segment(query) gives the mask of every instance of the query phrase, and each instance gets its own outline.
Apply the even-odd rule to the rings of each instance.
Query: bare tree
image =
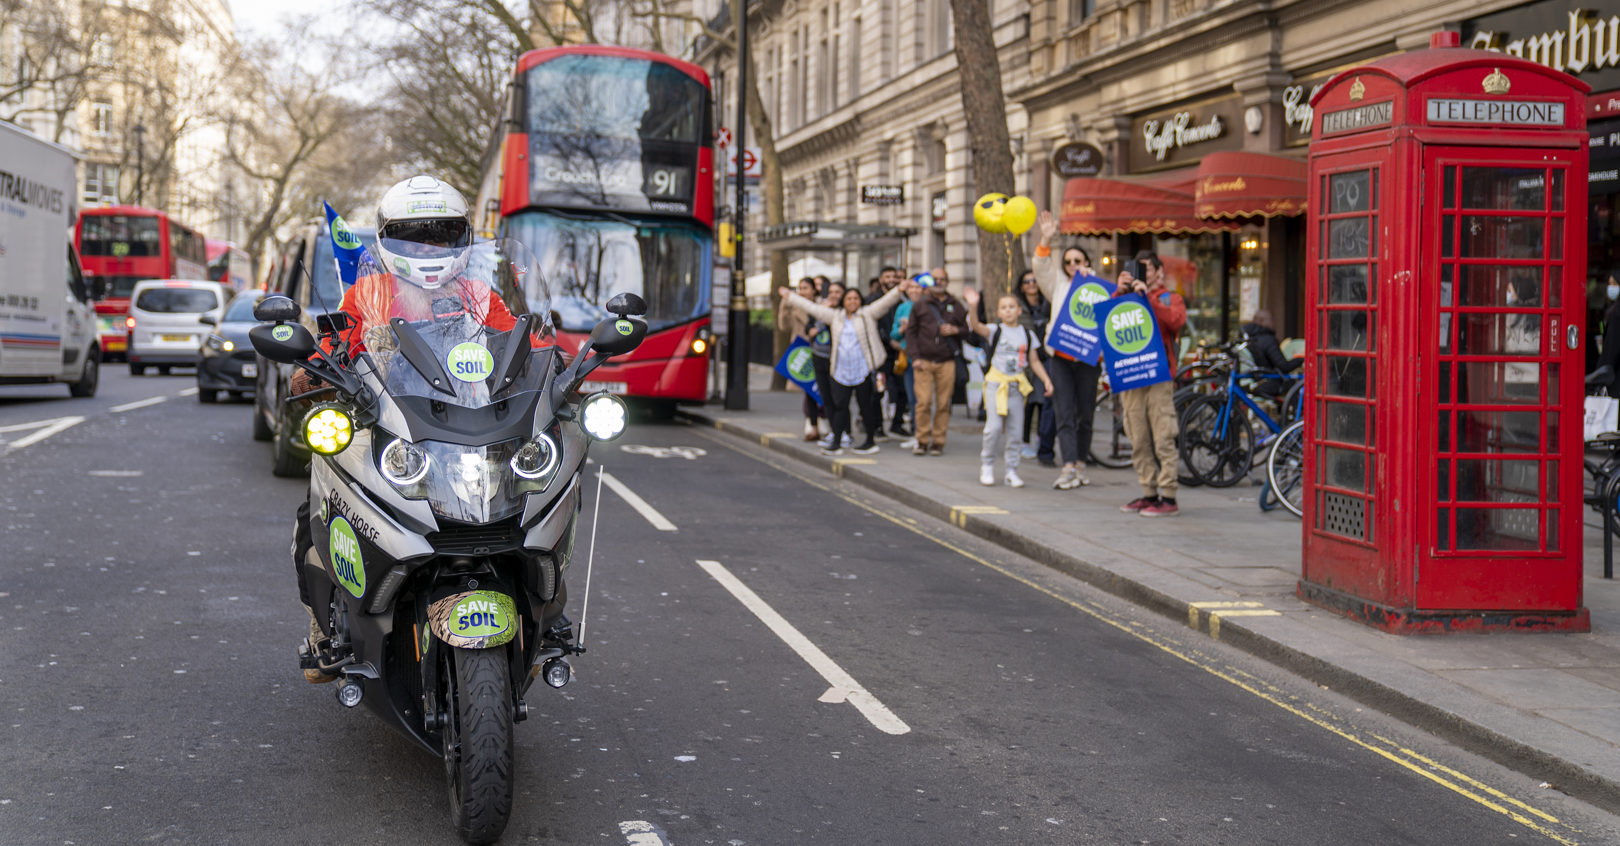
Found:
[[[0,119],[15,121],[31,115],[45,115],[54,120],[48,137],[61,142],[84,100],[92,80],[110,71],[111,16],[104,3],[75,0],[0,0]]]
[[[1000,68],[990,17],[988,0],[951,0],[955,45],[962,100],[970,144],[974,183],[984,190],[1011,189],[1014,185],[1013,161]],[[1023,270],[1023,256],[1012,248],[1013,239],[1010,235],[990,233],[978,228],[979,281],[986,302],[993,303],[1002,295],[1012,290],[1012,279]]]

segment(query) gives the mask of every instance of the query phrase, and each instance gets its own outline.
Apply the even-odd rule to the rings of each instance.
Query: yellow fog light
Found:
[[[334,455],[341,452],[349,445],[353,435],[353,421],[349,414],[342,407],[332,404],[316,406],[305,418],[303,426],[306,443],[312,451],[322,455]]]

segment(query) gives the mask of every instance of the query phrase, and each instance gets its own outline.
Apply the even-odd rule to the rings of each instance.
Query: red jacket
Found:
[[[1173,372],[1176,365],[1179,335],[1185,327],[1187,319],[1185,303],[1181,295],[1168,286],[1157,292],[1150,292],[1146,297],[1166,346]],[[1131,291],[1120,292],[1116,290],[1114,297],[1123,296]]]
[[[408,320],[428,319],[432,316],[430,311],[415,315],[401,285],[389,274],[375,273],[360,276],[344,294],[339,310],[350,316],[350,326],[344,332],[324,342],[323,347],[329,354],[341,345],[355,352],[364,350],[364,331],[379,318],[404,317]],[[482,323],[496,331],[510,331],[515,325],[516,319],[494,289],[486,287],[487,297]],[[367,297],[375,295],[377,303],[369,304],[364,302]],[[366,314],[368,310],[374,312],[369,322]]]

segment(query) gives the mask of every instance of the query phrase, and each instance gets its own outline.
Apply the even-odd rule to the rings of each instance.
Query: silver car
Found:
[[[128,321],[128,361],[132,375],[142,375],[148,366],[156,366],[161,374],[168,374],[172,366],[196,366],[202,339],[211,328],[202,322],[201,317],[212,316],[214,325],[218,323],[230,292],[220,283],[201,280],[170,280],[139,281],[132,292]]]

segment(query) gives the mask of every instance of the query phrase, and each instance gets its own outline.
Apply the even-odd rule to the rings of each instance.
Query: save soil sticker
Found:
[[[626,336],[630,335],[634,329],[634,325],[628,320],[621,319],[615,322],[615,327],[619,334]]]
[[[272,330],[271,335],[274,340],[278,342],[287,342],[293,337],[294,331],[290,325],[277,325]]]
[[[457,344],[449,353],[446,363],[450,373],[455,378],[464,382],[476,382],[486,380],[493,371],[493,358],[490,352],[480,344],[472,342]]]
[[[350,523],[344,517],[336,517],[329,525],[329,553],[334,574],[340,583],[353,597],[360,598],[365,594],[366,575],[359,541]]]
[[[515,603],[509,596],[493,591],[475,590],[446,597],[435,602],[429,608],[430,627],[451,646],[466,648],[487,648],[502,645],[516,636],[516,614]]]

